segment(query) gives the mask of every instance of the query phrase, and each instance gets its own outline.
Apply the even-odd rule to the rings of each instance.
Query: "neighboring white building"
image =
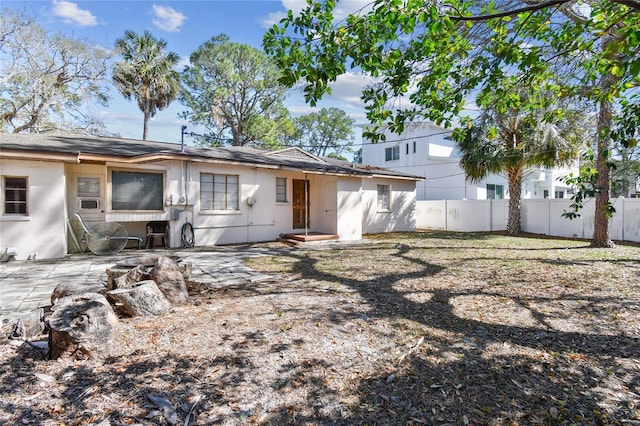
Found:
[[[269,151],[246,148],[210,148],[182,147],[177,144],[115,138],[62,135],[2,134],[0,141],[0,255],[8,248],[17,253],[16,259],[39,259],[64,257],[73,247],[69,225],[78,233],[80,226],[74,215],[80,213],[89,224],[116,222],[124,226],[129,236],[145,237],[147,222],[166,221],[169,225],[169,247],[181,247],[185,223],[192,225],[196,246],[276,240],[281,234],[300,234],[304,236],[319,233],[343,240],[358,240],[366,233],[415,230],[415,183],[421,178],[404,173],[317,157],[297,148]]]
[[[386,141],[373,144],[370,140],[363,138],[362,155],[362,162],[407,174],[420,176],[425,179],[416,183],[416,200],[434,200],[447,199],[451,200],[472,199],[472,200],[509,198],[508,189],[508,181],[504,175],[491,175],[478,183],[468,182],[459,163],[461,155],[455,143],[450,137],[451,131],[432,123],[422,122],[408,124],[404,133],[400,135],[386,131]],[[526,171],[522,191],[522,198],[571,198],[572,189],[557,179],[572,172],[577,175],[578,170],[577,166],[572,168],[536,169]]]

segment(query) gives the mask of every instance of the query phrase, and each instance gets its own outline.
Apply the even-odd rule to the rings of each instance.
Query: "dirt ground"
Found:
[[[110,358],[103,360],[47,360],[43,351],[31,345],[0,339],[0,424],[75,425],[155,425],[159,424],[238,425],[250,424],[367,425],[640,425],[640,247],[619,245],[616,249],[590,249],[585,241],[479,234],[423,232],[412,234],[374,235],[367,244],[330,248],[319,245],[247,260],[249,267],[273,275],[273,281],[216,289],[190,282],[191,301],[159,317],[121,318]]]

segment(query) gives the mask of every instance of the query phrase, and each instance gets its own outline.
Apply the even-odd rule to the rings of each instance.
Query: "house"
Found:
[[[186,222],[192,228],[196,246],[276,240],[282,234],[328,234],[341,240],[358,240],[366,233],[415,230],[415,187],[419,177],[404,173],[317,157],[297,148],[268,151],[241,147],[213,148],[192,147],[175,144],[106,137],[42,134],[2,134],[0,138],[0,253],[16,253],[15,259],[61,258],[75,248],[70,235],[80,230],[74,214],[78,213],[89,223],[116,222],[125,227],[129,236],[145,237],[146,224],[151,221],[166,221],[169,225],[168,245],[173,248],[182,247]]]
[[[491,175],[477,183],[467,181],[465,174],[459,163],[461,156],[455,142],[450,138],[452,131],[428,122],[408,123],[405,132],[400,135],[388,131],[384,132],[387,141],[375,143],[363,138],[362,155],[362,162],[400,172],[423,177],[417,184],[416,193],[417,200],[457,200],[468,199],[472,200],[509,198],[508,189],[508,181],[504,175]],[[578,174],[578,164],[573,167],[548,169],[544,168],[531,169],[526,172],[522,188],[522,198],[570,198],[573,193],[571,188],[558,179],[571,173]]]

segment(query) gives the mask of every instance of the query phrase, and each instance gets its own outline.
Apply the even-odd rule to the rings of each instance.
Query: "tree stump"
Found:
[[[107,293],[110,299],[112,299],[120,310],[127,315],[132,316],[149,316],[165,314],[172,306],[153,280],[144,280],[129,288],[119,288],[112,290]]]
[[[49,338],[50,358],[55,359],[65,356],[70,356],[78,358],[102,358],[110,356],[113,334],[118,322],[117,317],[105,297],[97,293],[84,293],[60,298],[53,307],[53,312],[49,320],[50,332]]]
[[[111,290],[119,288],[129,288],[135,286],[139,282],[148,279],[149,271],[144,265],[138,265],[132,269],[125,271],[119,271],[107,270],[108,281],[107,284],[107,289]]]
[[[62,282],[56,286],[52,293],[51,298],[51,304],[54,305],[61,298],[76,294],[89,293],[97,293],[102,294],[106,290],[105,286],[99,283],[82,283],[84,284],[69,282]]]
[[[161,255],[157,260],[150,274],[150,278],[154,280],[169,302],[178,304],[186,302],[188,298],[188,292],[184,278],[182,273],[174,261],[169,258]]]

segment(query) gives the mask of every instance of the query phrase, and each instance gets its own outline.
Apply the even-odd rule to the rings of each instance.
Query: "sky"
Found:
[[[246,44],[262,50],[262,38],[267,29],[286,15],[287,10],[300,11],[305,5],[305,0],[235,0],[165,1],[67,1],[63,0],[29,1],[1,0],[0,5],[35,16],[39,24],[46,29],[55,32],[60,32],[70,37],[81,39],[110,50],[114,47],[116,40],[124,35],[126,29],[140,34],[147,30],[155,37],[164,39],[167,43],[167,49],[176,53],[182,58],[178,70],[182,70],[192,52],[212,37],[222,33],[228,35],[231,41]],[[365,76],[349,73],[342,76],[332,85],[333,94],[323,99],[315,109],[305,103],[301,90],[289,90],[285,103],[293,116],[304,115],[323,107],[337,107],[342,109],[360,124],[366,123],[363,104],[360,100],[360,93],[369,80]],[[104,122],[109,131],[127,138],[142,139],[143,115],[134,100],[126,101],[115,88],[111,85],[109,106],[105,108],[95,107],[94,111]],[[188,125],[187,132],[195,131],[190,124],[177,116],[186,108],[178,101],[174,101],[167,109],[157,112],[149,124],[149,140],[180,142],[182,125]],[[370,0],[349,0],[341,2],[337,18],[361,9],[371,2]],[[356,144],[359,139],[359,133],[356,129]],[[188,135],[184,142],[190,144]]]

